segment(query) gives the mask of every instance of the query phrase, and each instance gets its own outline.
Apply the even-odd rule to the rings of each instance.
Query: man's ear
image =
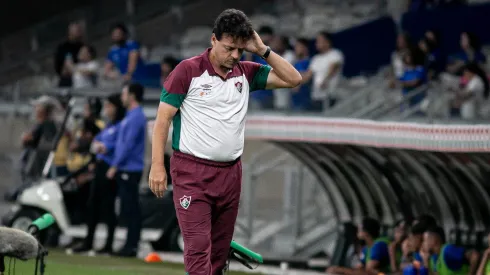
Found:
[[[215,34],[213,33],[211,37],[211,45],[214,47],[216,43],[217,39]]]

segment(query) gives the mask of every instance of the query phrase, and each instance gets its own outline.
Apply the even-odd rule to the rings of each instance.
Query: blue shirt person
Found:
[[[101,152],[97,153],[96,158],[105,162],[106,164],[111,165],[113,161],[114,157],[115,147],[118,135],[119,127],[119,122],[111,123],[105,128],[96,136],[94,140],[103,144],[105,149],[103,153]]]
[[[311,88],[311,83],[306,83],[299,86],[297,90],[293,90],[293,93],[291,99],[292,100],[291,105],[294,110],[300,110],[304,111],[309,109],[311,100],[310,96]],[[304,59],[297,61],[294,66],[298,72],[303,73],[307,71],[309,67],[310,63],[310,58],[304,58]]]
[[[146,117],[141,106],[139,106],[128,111],[125,118],[121,121],[115,146],[116,149],[112,163],[112,167],[117,167],[118,171],[135,172],[143,171],[144,167],[144,156],[146,136]]]
[[[427,82],[427,73],[426,69],[422,66],[417,66],[415,67],[406,67],[403,75],[399,80],[402,84],[403,88],[401,93],[405,96]],[[425,92],[421,92],[416,95],[409,100],[409,106],[413,106],[419,103],[423,100],[425,96]]]
[[[137,253],[140,237],[142,225],[141,213],[139,201],[139,186],[144,166],[144,158],[146,138],[146,128],[147,120],[142,108],[140,105],[143,99],[144,88],[141,84],[133,83],[124,87],[121,99],[124,105],[127,109],[126,115],[119,125],[119,129],[115,147],[114,157],[111,168],[107,171],[107,178],[111,179],[115,178],[118,189],[118,194],[121,200],[121,216],[124,220],[128,221],[126,242],[121,250],[115,255],[126,257],[135,257]]]
[[[114,27],[112,33],[112,39],[114,44],[110,49],[107,55],[104,73],[106,77],[112,78],[116,77],[114,70],[115,69],[123,76],[125,81],[145,79],[145,65],[140,56],[139,49],[140,51],[140,45],[135,41],[128,39],[128,29],[123,25],[119,24]]]

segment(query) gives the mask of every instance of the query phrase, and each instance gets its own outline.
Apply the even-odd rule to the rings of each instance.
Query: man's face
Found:
[[[81,48],[78,54],[78,59],[83,62],[87,62],[91,60],[91,56],[88,47],[85,46]]]
[[[125,35],[123,31],[119,28],[115,28],[112,32],[111,37],[112,35],[112,41],[115,43],[119,43],[125,39]]]
[[[308,55],[308,50],[306,46],[302,43],[296,43],[294,48],[296,56],[303,57]]]
[[[46,108],[44,106],[40,105],[36,105],[35,108],[35,116],[36,120],[41,122],[45,120],[46,118]]]
[[[243,53],[244,49],[247,43],[241,39],[235,39],[229,35],[223,34],[221,40],[218,40],[214,34],[212,36],[212,42],[214,55],[220,66],[227,69],[232,69],[239,61]]]
[[[363,230],[362,226],[359,225],[358,227],[357,238],[360,240],[366,240],[367,236],[367,233]]]
[[[90,105],[87,103],[85,103],[84,106],[83,114],[84,118],[90,118],[92,116],[90,108]]]
[[[417,250],[420,249],[420,248],[422,244],[423,238],[422,238],[423,236],[418,234],[414,234],[410,233],[408,237],[408,239],[412,248]]]
[[[77,41],[81,39],[82,37],[82,30],[80,25],[78,24],[71,24],[68,29],[68,39],[72,41]]]
[[[162,63],[161,66],[161,74],[163,77],[167,77],[170,73],[172,69],[170,65],[166,63]]]
[[[435,247],[437,243],[435,235],[428,232],[426,232],[425,234],[424,232],[423,239],[422,248],[424,252],[433,253]]]
[[[124,87],[121,94],[121,99],[122,103],[125,108],[128,108],[130,101],[130,97],[128,89],[128,87]]]
[[[316,39],[316,47],[318,51],[323,52],[327,51],[330,49],[331,45],[330,41],[327,39],[322,35],[318,35]]]

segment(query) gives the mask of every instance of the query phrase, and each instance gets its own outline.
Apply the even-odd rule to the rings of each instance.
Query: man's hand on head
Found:
[[[248,40],[245,47],[245,51],[253,53],[257,55],[262,56],[264,55],[267,49],[267,46],[265,45],[260,37],[257,32],[254,31],[254,33],[252,37],[249,41]]]

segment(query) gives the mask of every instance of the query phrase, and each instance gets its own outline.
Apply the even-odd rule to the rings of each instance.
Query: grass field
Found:
[[[50,253],[46,258],[46,266],[45,275],[104,275],[108,274],[127,275],[185,275],[183,265],[168,263],[146,263],[140,259],[128,259],[108,257],[107,256],[93,257],[74,255],[69,256],[59,251],[50,251]],[[34,274],[35,264],[34,260],[24,262],[17,260],[15,264],[15,275],[27,275]],[[9,274],[9,259],[5,259],[6,268],[5,274]],[[247,273],[235,272],[230,272],[229,275],[243,275]],[[13,275],[13,260],[10,267]]]

